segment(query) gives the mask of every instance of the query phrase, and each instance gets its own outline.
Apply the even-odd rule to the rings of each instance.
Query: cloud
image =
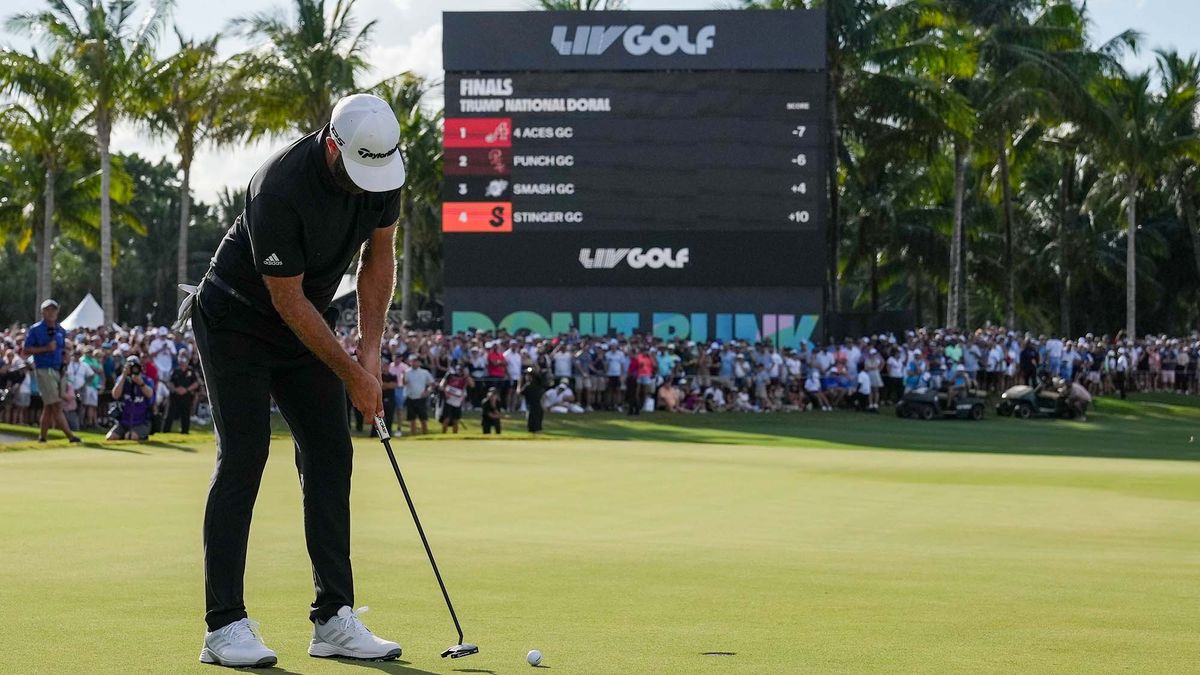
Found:
[[[381,33],[376,35],[376,44],[368,50],[367,59],[371,66],[369,81],[377,81],[404,71],[412,71],[427,78],[438,79],[442,78],[442,26],[440,20],[413,34],[403,43],[387,43],[386,36]]]

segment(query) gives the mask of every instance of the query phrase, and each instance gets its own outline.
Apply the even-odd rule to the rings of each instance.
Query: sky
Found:
[[[368,84],[406,69],[440,80],[442,76],[441,47],[441,11],[488,11],[529,9],[533,0],[357,0],[356,15],[363,21],[377,19],[374,44],[368,57],[373,69]],[[1089,0],[1088,5],[1094,24],[1093,37],[1101,42],[1131,27],[1143,34],[1142,54],[1128,58],[1127,67],[1146,68],[1153,62],[1153,48],[1172,47],[1184,52],[1200,51],[1200,0]],[[243,186],[274,147],[287,141],[275,140],[217,150],[201,149],[193,166],[193,188],[198,199],[211,202],[224,186]],[[225,28],[230,18],[257,12],[278,11],[291,5],[285,0],[175,0],[175,22],[188,37],[206,37]],[[168,144],[148,138],[144,131],[131,124],[122,124],[114,131],[113,148],[121,152],[135,152],[155,160],[166,155],[174,157]],[[630,10],[675,10],[720,8],[734,4],[733,0],[627,0]],[[45,6],[44,0],[5,0],[0,15],[39,10]],[[24,37],[0,30],[0,45],[25,48],[31,43]],[[244,42],[231,38],[223,42],[223,50],[230,54],[246,46]],[[173,35],[166,44],[172,47]]]

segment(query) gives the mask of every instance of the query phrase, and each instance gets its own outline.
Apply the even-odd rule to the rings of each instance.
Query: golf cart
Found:
[[[1075,417],[1075,412],[1067,403],[1067,396],[1062,393],[1047,374],[1042,372],[1039,384],[1035,387],[1024,385],[1015,385],[1004,392],[996,408],[997,415],[1016,417],[1020,419],[1027,419],[1034,416],[1069,419]]]
[[[907,392],[896,405],[896,413],[898,417],[931,420],[935,418],[956,418],[977,421],[984,418],[986,400],[982,392],[968,390],[958,394],[951,406],[949,392],[922,388]]]

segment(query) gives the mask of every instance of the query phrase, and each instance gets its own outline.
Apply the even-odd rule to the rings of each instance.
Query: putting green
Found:
[[[456,638],[384,453],[373,440],[357,442],[353,537],[358,603],[372,606],[366,624],[405,646],[402,661],[382,664],[315,660],[306,655],[311,591],[291,445],[277,438],[256,509],[246,581],[248,606],[280,658],[279,673],[526,672],[525,652],[538,647],[551,673],[1047,672],[1187,672],[1200,664],[1200,463],[1179,460],[1006,454],[988,445],[1005,429],[1037,453],[1036,438],[1054,446],[1069,427],[1009,421],[921,423],[837,413],[829,416],[738,416],[719,431],[714,417],[571,420],[566,433],[611,438],[643,435],[656,441],[583,439],[400,441],[396,450],[467,633],[482,653],[453,663],[437,655]],[[168,436],[156,445],[61,447],[0,453],[0,673],[220,673],[196,662],[203,630],[200,522],[213,455],[211,436]],[[1156,411],[1114,407],[1062,453],[1081,456],[1106,443],[1094,431],[1127,415],[1135,443],[1179,446],[1179,457],[1194,456],[1175,436],[1197,426],[1196,409]],[[909,431],[984,452],[913,452]]]

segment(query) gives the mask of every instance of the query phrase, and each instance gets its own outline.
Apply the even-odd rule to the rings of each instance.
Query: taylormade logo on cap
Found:
[[[399,152],[400,128],[394,112],[386,102],[376,96],[365,94],[355,94],[341,99],[334,108],[330,123],[330,135],[338,146],[347,172],[356,185],[365,190],[373,192],[383,192],[397,189],[403,185],[405,177],[403,158]]]

